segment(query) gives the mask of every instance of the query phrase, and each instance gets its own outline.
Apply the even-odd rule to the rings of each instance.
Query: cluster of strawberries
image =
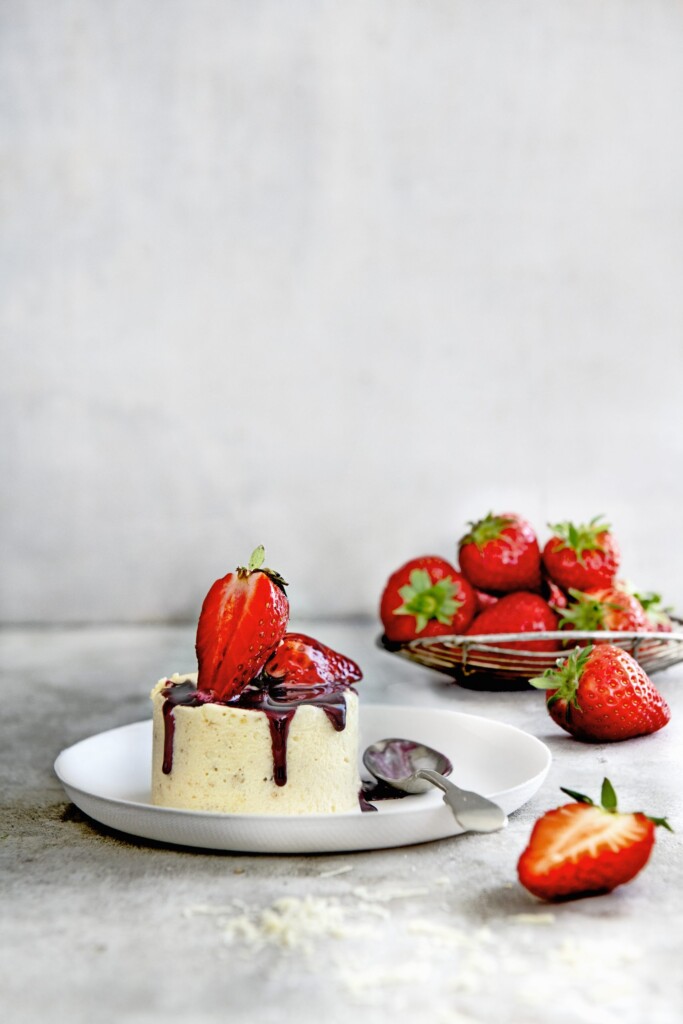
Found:
[[[387,640],[405,642],[416,638],[453,634],[479,635],[554,631],[559,629],[627,631],[642,632],[671,630],[671,622],[657,594],[640,594],[616,578],[619,567],[619,550],[608,525],[599,516],[580,526],[567,521],[551,526],[553,533],[541,552],[533,527],[518,514],[490,514],[471,525],[471,529],[458,543],[460,571],[441,557],[426,556],[410,560],[392,574],[383,593],[380,612]],[[513,641],[499,644],[503,647],[553,651],[558,647],[554,640],[536,640],[524,644]]]
[[[391,576],[382,595],[380,614],[387,640],[403,643],[420,637],[530,633],[564,630],[634,632],[672,631],[672,623],[657,594],[642,594],[617,579],[621,556],[608,524],[598,516],[582,526],[567,522],[551,525],[552,535],[541,551],[532,526],[517,514],[490,514],[472,526],[458,544],[460,570],[440,557],[430,556],[410,560]],[[620,814],[613,788],[605,778],[600,806],[581,794],[564,790],[575,802],[548,812],[537,822],[517,867],[521,883],[531,892],[544,899],[561,899],[609,891],[633,878],[649,860],[657,824],[669,828],[667,821],[640,812]],[[578,640],[572,653],[529,683],[547,692],[546,705],[553,720],[574,737],[585,742],[613,742],[655,732],[669,722],[670,707],[634,658],[622,649],[605,641],[590,645]],[[499,647],[555,652],[559,646],[556,639],[496,642]]]

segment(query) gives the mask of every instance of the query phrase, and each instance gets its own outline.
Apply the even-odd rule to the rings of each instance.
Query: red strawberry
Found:
[[[645,614],[646,620],[646,627],[649,631],[658,632],[671,632],[674,627],[669,613],[673,610],[663,605],[661,595],[653,592],[639,592],[626,583],[622,583],[621,587],[635,598],[641,606]]]
[[[548,711],[555,722],[576,738],[588,742],[614,742],[655,732],[667,724],[670,718],[670,709],[664,699],[636,660],[624,650],[609,644],[574,650],[564,663],[560,658],[557,669],[547,669],[542,676],[528,680],[532,686],[548,691],[546,699]]]
[[[594,586],[607,586],[613,581],[619,566],[619,550],[607,523],[601,522],[602,516],[596,516],[588,524],[574,525],[571,521],[548,525],[555,535],[546,543],[543,552],[543,561],[546,571],[559,586],[566,590],[573,588],[584,590]]]
[[[561,610],[567,607],[569,602],[566,593],[546,575],[543,576],[541,591],[542,595],[555,610]]]
[[[482,590],[503,592],[537,589],[540,584],[540,553],[535,533],[528,522],[516,514],[495,515],[490,512],[483,520],[470,523],[471,529],[459,542],[459,556],[462,572],[473,585]]]
[[[577,801],[547,812],[535,824],[528,843],[518,862],[518,873],[521,884],[536,896],[546,900],[568,899],[608,892],[634,878],[648,861],[655,839],[655,826],[660,825],[672,831],[666,819],[650,817],[641,812],[618,813],[616,795],[609,779],[604,779],[600,807],[587,797],[568,789],[561,790]]]
[[[362,679],[362,673],[358,665],[350,659],[307,635],[296,633],[285,633],[278,646],[265,664],[264,672],[269,678],[281,680],[288,685],[301,686],[317,686],[327,684],[348,684]]]
[[[558,617],[548,604],[539,595],[522,591],[506,595],[500,598],[497,603],[479,614],[466,631],[467,635],[480,635],[502,633],[519,633],[553,631],[558,629]],[[544,651],[554,651],[558,649],[558,643],[552,640],[538,640],[540,641],[502,642],[495,645],[502,648]]]
[[[266,553],[261,545],[252,554],[247,568],[241,567],[214,583],[204,600],[197,629],[196,648],[199,666],[198,689],[212,692],[218,700],[227,700],[240,692],[258,674],[271,652],[285,633],[290,609],[284,588],[287,584],[277,572],[261,567]]]
[[[598,631],[602,630],[635,632],[648,630],[647,616],[640,602],[621,587],[614,586],[606,588],[595,587],[583,592],[570,588],[569,592],[573,600],[563,612],[559,627],[587,631]]]
[[[463,632],[472,620],[475,611],[476,601],[473,589],[465,578],[449,563],[437,556],[425,556],[409,561],[392,574],[387,583],[381,598],[380,615],[387,639],[396,642],[404,642],[420,637],[455,634]]]
[[[496,604],[499,599],[499,595],[496,595],[474,588],[474,590],[476,601],[476,610],[477,614]]]

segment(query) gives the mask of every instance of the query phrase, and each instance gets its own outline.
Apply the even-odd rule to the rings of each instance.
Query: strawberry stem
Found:
[[[497,516],[490,512],[480,521],[469,521],[470,532],[463,537],[460,542],[461,546],[468,543],[474,543],[480,551],[490,541],[501,539],[509,543],[508,538],[502,535],[505,529],[515,524],[515,520],[508,516]]]
[[[601,792],[601,808],[607,813],[618,814],[618,807],[617,796],[613,786],[606,776],[603,780]],[[560,787],[561,791],[571,797],[578,802],[590,805],[595,806],[594,802],[590,797],[564,787]],[[643,813],[645,812],[635,812],[642,814],[656,826],[660,826],[666,828],[670,833],[674,831],[666,818],[650,816]]]
[[[623,605],[613,602],[602,601],[573,588],[569,588],[569,593],[574,600],[564,611],[558,624],[561,629],[566,624],[571,624],[577,630],[593,631],[605,628],[605,621],[608,610],[623,610]]]
[[[463,602],[455,599],[458,588],[449,575],[433,584],[430,574],[425,570],[416,568],[410,573],[409,582],[398,590],[404,604],[393,611],[394,615],[413,615],[416,620],[416,633],[423,631],[430,620],[435,619],[442,624],[451,625],[456,614]]]
[[[589,523],[576,525],[572,522],[566,521],[554,524],[549,523],[548,527],[553,531],[553,535],[561,541],[555,550],[570,549],[576,553],[578,561],[583,564],[583,552],[594,550],[601,551],[605,549],[598,539],[599,535],[611,530],[610,524],[600,521],[604,518],[601,514],[591,519]]]
[[[265,575],[277,586],[285,593],[285,588],[288,584],[286,580],[276,571],[262,565],[265,558],[265,549],[263,545],[258,545],[251,554],[247,567],[241,566],[236,569],[237,574],[239,578],[243,579],[255,572],[261,572]]]
[[[260,569],[263,564],[265,557],[265,549],[263,545],[260,545],[255,548],[250,557],[248,565],[248,568],[250,572]]]
[[[593,650],[594,646],[590,645],[582,649],[575,649],[566,660],[558,659],[556,669],[547,668],[542,676],[529,679],[529,683],[536,688],[556,691],[548,700],[548,706],[558,700],[563,699],[578,710],[581,710],[577,697],[577,692],[581,677],[588,658]]]

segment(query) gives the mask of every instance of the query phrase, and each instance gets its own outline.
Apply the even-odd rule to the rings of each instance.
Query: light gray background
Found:
[[[265,542],[270,561],[290,579],[292,606],[302,615],[373,614],[385,575],[405,558],[429,551],[450,555],[466,521],[493,508],[525,512],[540,529],[548,519],[609,514],[624,548],[624,572],[683,608],[680,548],[683,336],[683,6],[673,0],[525,0],[354,0],[350,2],[5,0],[0,4],[2,457],[0,618],[12,622],[192,619],[209,584]]]

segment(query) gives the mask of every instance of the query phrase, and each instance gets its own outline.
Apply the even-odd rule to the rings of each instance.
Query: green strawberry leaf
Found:
[[[265,557],[265,549],[263,545],[260,545],[255,548],[250,557],[248,564],[248,568],[250,572],[260,569],[263,564]]]
[[[657,826],[661,826],[665,828],[669,831],[673,833],[674,831],[670,824],[668,822],[666,818],[661,818],[648,815],[644,815]]]
[[[609,779],[605,778],[603,781],[601,793],[601,803],[603,808],[608,811],[613,812],[617,812],[617,797],[614,789]]]
[[[567,659],[558,659],[556,669],[546,669],[542,676],[529,679],[529,683],[537,689],[551,689],[557,691],[548,700],[548,707],[561,698],[577,709],[581,710],[577,695],[581,677],[588,659],[593,650],[593,644],[583,648],[575,648]]]
[[[470,530],[460,541],[460,547],[469,543],[474,543],[479,551],[491,541],[501,540],[509,544],[511,540],[503,532],[506,528],[515,525],[515,520],[507,516],[497,516],[490,512],[480,521],[469,521]]]
[[[611,529],[610,524],[603,521],[603,516],[599,515],[592,518],[589,523],[577,525],[568,521],[548,525],[555,537],[561,542],[555,550],[570,549],[574,551],[579,562],[583,564],[583,552],[594,550],[603,551],[604,547],[597,537]]]
[[[416,633],[422,632],[432,618],[445,625],[451,625],[459,608],[464,603],[454,598],[460,587],[448,576],[434,583],[426,570],[415,568],[410,574],[409,583],[399,588],[399,595],[404,603],[393,611],[394,615],[413,615],[416,620]]]
[[[564,787],[560,787],[561,791],[563,792],[579,803],[582,803],[594,806],[594,801],[586,795],[582,794]]]

